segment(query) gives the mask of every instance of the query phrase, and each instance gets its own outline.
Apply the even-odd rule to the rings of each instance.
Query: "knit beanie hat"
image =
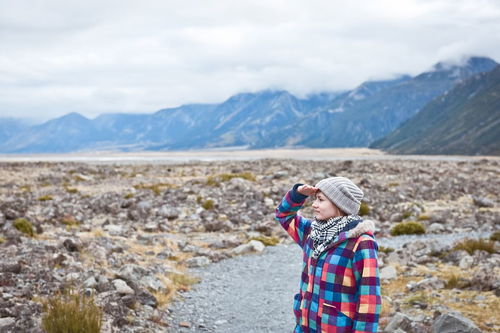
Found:
[[[327,197],[340,209],[345,213],[349,215],[358,214],[362,198],[363,198],[364,194],[360,188],[355,185],[352,181],[344,177],[332,177],[321,180],[314,186],[319,189]]]

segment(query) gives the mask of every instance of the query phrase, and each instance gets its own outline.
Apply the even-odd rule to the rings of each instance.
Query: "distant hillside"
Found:
[[[457,85],[454,89],[435,99],[413,117],[386,137],[374,143],[371,147],[384,149],[392,153],[405,154],[445,154],[486,155],[500,155],[500,65],[492,71],[479,74]]]
[[[154,150],[179,150],[233,147],[249,148],[308,147],[316,148],[333,147],[366,147],[376,140],[385,136],[419,111],[429,102],[475,74],[492,70],[498,64],[490,58],[473,57],[461,65],[437,64],[429,71],[413,77],[406,75],[388,80],[365,82],[353,90],[344,92],[323,92],[300,99],[286,91],[263,91],[252,93],[243,93],[232,96],[220,104],[193,104],[160,110],[151,114],[104,114],[92,120],[75,113],[51,120],[43,124],[3,133],[3,139],[0,143],[0,153],[36,153],[108,150],[129,151]]]
[[[10,138],[18,133],[23,130],[29,127],[29,125],[24,121],[17,119],[0,117],[0,145],[5,142]]]

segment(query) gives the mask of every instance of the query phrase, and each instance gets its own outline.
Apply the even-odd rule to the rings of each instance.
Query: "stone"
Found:
[[[141,285],[141,286],[152,289],[156,291],[162,290],[164,292],[165,288],[159,279],[153,275],[150,271],[140,266],[133,264],[127,264],[122,266],[116,275],[120,278],[132,283]]]
[[[149,222],[151,223],[147,223],[144,227],[144,231],[149,232],[158,232],[159,228],[159,227],[158,223],[154,222]]]
[[[408,333],[413,332],[411,324],[412,324],[412,321],[410,317],[403,313],[399,312],[397,312],[391,319],[385,328],[383,332],[392,333],[399,329],[403,331]]]
[[[205,267],[209,265],[211,261],[210,260],[210,259],[204,256],[199,256],[191,258],[190,258],[186,260],[186,265],[191,268],[200,267]]]
[[[80,242],[73,240],[75,239],[68,238],[63,241],[63,246],[70,252],[79,252],[81,247],[81,246]]]
[[[435,321],[431,327],[431,333],[481,333],[480,329],[470,320],[464,317],[458,312],[449,312],[451,313],[441,314]]]
[[[474,262],[474,258],[472,256],[468,255],[462,258],[459,263],[459,267],[462,269],[468,269],[472,267]]]
[[[15,322],[15,318],[11,317],[3,317],[5,318],[0,318],[0,332],[8,332],[14,326]]]
[[[156,308],[158,304],[158,302],[155,296],[148,292],[144,290],[140,290],[137,294],[137,301],[143,305],[152,306],[150,307]]]
[[[240,255],[255,252],[261,252],[265,249],[265,245],[261,242],[256,240],[251,240],[251,241],[245,244],[243,244],[233,249],[231,252],[232,253],[236,255]]]
[[[135,293],[133,289],[129,287],[125,281],[120,279],[116,279],[112,281],[112,283],[114,286],[116,291],[120,294],[133,294]]]
[[[397,272],[395,268],[395,267],[389,265],[384,267],[380,270],[380,276],[379,274],[380,280],[389,280],[396,279],[397,277]]]
[[[444,225],[439,223],[432,223],[427,229],[427,233],[440,233],[446,231],[446,229]]]
[[[409,283],[407,286],[410,291],[423,290],[432,290],[443,289],[445,284],[444,281],[436,277],[431,277],[433,278],[427,278],[420,281],[416,283]]]
[[[489,208],[494,207],[494,203],[491,199],[484,197],[475,197],[475,196],[471,199],[473,199],[473,203],[477,206],[483,208]]]
[[[97,281],[94,276],[92,276],[85,280],[83,284],[84,288],[90,288],[95,289],[97,286]]]
[[[2,263],[0,266],[0,272],[7,273],[11,273],[18,274],[21,272],[22,268],[21,264],[13,262],[8,262],[6,263]]]
[[[187,328],[191,328],[191,323],[184,321],[182,322],[180,322],[179,325],[181,327]]]

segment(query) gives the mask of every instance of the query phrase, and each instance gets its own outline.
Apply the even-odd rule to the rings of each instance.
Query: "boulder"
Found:
[[[135,293],[133,289],[127,285],[127,284],[124,280],[118,279],[116,279],[112,281],[116,291],[120,294],[126,295],[127,294],[131,294],[131,295]]]
[[[444,281],[436,277],[430,277],[432,278],[427,278],[415,283],[410,283],[406,286],[410,291],[425,290],[432,290],[443,289],[445,285]]]
[[[186,265],[191,268],[200,267],[205,267],[209,265],[210,263],[210,259],[204,256],[198,256],[186,260]]]
[[[235,248],[231,251],[232,254],[239,255],[255,252],[261,252],[265,249],[265,245],[261,242],[256,240],[251,240],[251,241],[245,244],[243,244]]]
[[[151,289],[157,291],[162,290],[164,292],[165,288],[159,279],[154,276],[152,272],[140,266],[133,264],[127,264],[122,266],[116,275],[120,278],[132,284],[137,284],[147,289]]]
[[[380,276],[379,274],[380,280],[389,280],[396,279],[397,277],[397,272],[395,268],[395,267],[389,265],[384,267],[380,270]]]
[[[391,333],[392,333],[398,330],[408,333],[413,333],[412,326],[412,321],[410,317],[403,313],[399,312],[397,312],[391,319],[386,327],[385,326],[384,332]]]
[[[434,333],[481,333],[480,329],[470,320],[464,317],[460,313],[454,312],[444,314],[440,315],[431,326],[431,332]]]

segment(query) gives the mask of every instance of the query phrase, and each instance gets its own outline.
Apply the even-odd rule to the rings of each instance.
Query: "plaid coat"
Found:
[[[299,293],[295,295],[293,308],[296,319],[295,332],[333,332],[337,333],[352,332],[377,332],[379,315],[381,308],[380,285],[377,258],[378,247],[373,236],[374,224],[370,221],[362,221],[352,230],[341,232],[330,248],[324,252],[316,260],[312,256],[313,248],[312,240],[308,237],[311,230],[311,221],[297,214],[304,202],[306,197],[292,189],[286,195],[276,210],[276,218],[287,232],[303,250],[303,260],[301,280]]]

